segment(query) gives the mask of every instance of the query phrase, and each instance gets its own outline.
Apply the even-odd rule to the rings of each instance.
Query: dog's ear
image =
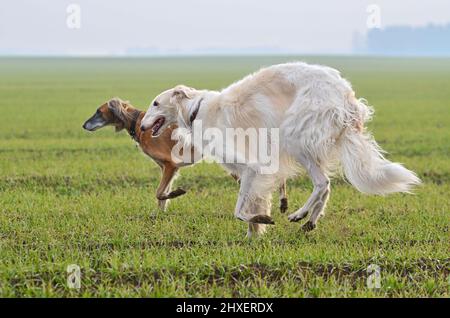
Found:
[[[115,116],[120,117],[122,112],[122,105],[121,101],[117,98],[114,98],[108,101],[108,108]]]
[[[109,101],[108,102],[108,108],[114,116],[116,118],[115,129],[116,127],[116,132],[121,130],[123,129],[125,125],[124,120],[125,122],[124,108],[122,104],[122,101],[118,98],[114,98]]]
[[[189,99],[193,98],[194,90],[195,89],[182,85],[177,85],[173,90],[173,91],[172,95],[170,99],[170,103],[175,104],[180,104],[183,99]]]

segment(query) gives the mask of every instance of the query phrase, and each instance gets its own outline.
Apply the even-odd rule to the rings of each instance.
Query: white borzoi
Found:
[[[293,175],[296,170],[296,163],[301,164],[311,178],[314,186],[313,192],[304,205],[288,217],[290,221],[296,222],[310,214],[309,221],[302,226],[305,231],[315,229],[318,218],[324,214],[324,209],[330,193],[329,175],[340,165],[347,180],[361,192],[382,195],[395,192],[408,192],[412,186],[421,183],[416,175],[399,164],[390,162],[383,157],[382,151],[369,133],[365,131],[364,124],[370,118],[372,111],[362,100],[356,99],[350,83],[342,77],[337,70],[327,67],[296,62],[271,66],[252,74],[220,91],[198,90],[184,86],[178,86],[162,93],[154,100],[142,121],[142,130],[151,128],[155,137],[172,123],[192,129],[193,122],[201,120],[203,130],[214,128],[222,130],[229,128],[279,128],[279,170],[271,174],[262,174],[257,164],[224,164],[225,168],[240,176],[241,182],[239,196],[235,210],[235,216],[249,223],[248,236],[265,232],[265,224],[273,223],[270,217],[271,194],[281,179]]]

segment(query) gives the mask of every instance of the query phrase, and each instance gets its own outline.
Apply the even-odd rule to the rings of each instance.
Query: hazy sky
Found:
[[[16,54],[123,54],[138,49],[156,49],[163,53],[192,53],[254,50],[261,51],[332,54],[341,53],[351,53],[353,38],[356,32],[363,34],[367,31],[367,5],[376,3],[381,10],[381,27],[396,25],[422,26],[430,23],[443,24],[450,22],[450,0],[380,0],[376,1],[356,0],[311,0],[307,1],[287,0],[164,0],[157,1],[131,0],[0,0],[0,54]],[[68,5],[74,3],[80,6],[81,29],[71,29],[66,25]]]

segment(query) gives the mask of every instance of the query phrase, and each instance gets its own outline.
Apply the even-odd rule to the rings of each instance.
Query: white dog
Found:
[[[241,177],[239,197],[235,209],[235,216],[249,223],[248,236],[264,233],[266,224],[273,224],[270,214],[271,194],[281,179],[294,175],[300,163],[311,177],[314,187],[313,192],[304,205],[288,217],[290,221],[297,222],[310,214],[309,220],[302,227],[306,232],[315,229],[318,218],[323,215],[330,192],[329,175],[341,164],[345,178],[361,192],[382,195],[395,192],[408,192],[413,185],[421,184],[419,178],[400,164],[390,162],[383,157],[382,151],[370,134],[365,131],[364,124],[370,118],[372,111],[363,101],[356,99],[350,83],[340,76],[337,70],[327,67],[296,62],[271,66],[248,76],[221,91],[198,90],[184,86],[178,86],[162,93],[154,100],[142,121],[142,129],[152,129],[153,135],[157,136],[170,124],[175,123],[192,131],[194,122],[201,121],[203,130],[214,128],[224,131],[228,128],[279,128],[279,169],[272,174],[263,174],[259,164],[225,163],[225,168]],[[185,130],[183,134],[186,140],[190,141]],[[217,156],[225,156],[224,151]]]

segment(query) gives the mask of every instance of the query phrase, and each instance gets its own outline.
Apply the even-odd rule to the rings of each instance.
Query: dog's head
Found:
[[[113,98],[99,107],[92,117],[89,118],[83,125],[83,129],[90,131],[94,131],[106,126],[111,125],[115,127],[116,131],[119,131],[125,128],[126,122],[129,121],[129,113],[127,110],[128,106],[127,103],[118,98]]]
[[[183,85],[179,85],[162,93],[153,100],[141,123],[141,130],[144,131],[148,129],[152,129],[152,136],[159,136],[168,126],[177,122],[180,115],[184,121],[189,121],[188,115],[191,104],[200,93],[201,92]]]

